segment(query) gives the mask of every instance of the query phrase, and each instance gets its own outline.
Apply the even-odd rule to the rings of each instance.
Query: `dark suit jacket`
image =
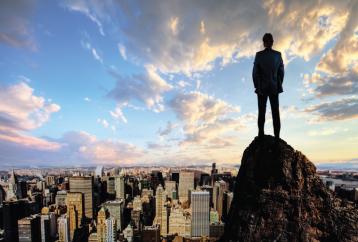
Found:
[[[256,93],[262,95],[272,95],[281,93],[283,90],[282,85],[284,77],[284,67],[282,58],[281,53],[270,48],[267,48],[263,50],[256,53],[252,75]]]

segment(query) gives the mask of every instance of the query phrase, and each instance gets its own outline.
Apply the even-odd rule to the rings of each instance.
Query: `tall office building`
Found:
[[[116,199],[125,199],[125,180],[123,172],[121,171],[120,175],[115,177],[115,185]]]
[[[224,198],[224,193],[227,189],[227,185],[225,181],[221,180],[216,182],[215,182],[213,190],[213,199],[214,209],[218,211],[219,216],[219,220],[221,220],[223,215],[224,209],[223,211],[224,206],[223,202]]]
[[[159,184],[156,190],[156,197],[155,195],[156,201],[156,207],[154,223],[152,224],[159,224],[161,232],[161,235],[166,235],[167,233],[167,213],[165,205],[166,205],[166,193],[161,185]]]
[[[179,200],[182,202],[184,202],[188,200],[188,193],[190,189],[194,189],[194,172],[182,171],[180,172],[179,181]]]
[[[83,218],[84,214],[84,207],[83,194],[80,192],[68,192],[67,194],[66,201],[67,211],[67,215],[69,219],[70,237],[69,239],[72,241],[74,233],[75,230],[80,227],[82,218]]]
[[[124,206],[123,200],[117,200],[113,201],[108,201],[104,203],[103,202],[103,207],[107,210],[110,216],[116,220],[116,225],[118,229],[122,230],[122,224],[123,208],[123,204]]]
[[[41,242],[47,242],[54,241],[54,240],[56,237],[57,232],[56,215],[54,212],[49,212],[49,208],[48,207],[44,207],[41,211]]]
[[[115,193],[115,177],[108,177],[107,180],[107,193],[111,195],[114,195]]]
[[[17,195],[17,178],[13,169],[10,174],[10,177],[8,183],[7,197],[5,198],[9,201],[10,200],[16,200],[17,198],[16,193]]]
[[[43,207],[41,211],[40,223],[41,231],[41,242],[49,242],[51,241],[50,232],[50,222],[49,211],[48,207]]]
[[[59,237],[58,242],[70,242],[70,231],[69,220],[67,216],[68,215],[62,215],[62,216],[58,218],[58,233]]]
[[[56,181],[55,176],[53,176],[49,175],[51,176],[47,176],[45,177],[45,181],[47,185],[47,186],[51,186],[56,184]]]
[[[181,207],[173,207],[171,210],[169,220],[169,234],[177,234],[180,236],[185,237],[189,237],[191,233],[191,220],[190,215],[189,213],[184,211]]]
[[[191,206],[192,210],[191,225],[191,235],[192,237],[196,237],[209,236],[210,208],[209,204],[210,196],[209,192],[205,191],[192,191],[191,194]]]
[[[116,220],[112,217],[110,217],[106,219],[106,242],[116,242],[117,240],[117,229]]]
[[[57,207],[60,206],[65,206],[66,204],[67,191],[63,191],[61,190],[57,192],[55,199],[55,203]]]
[[[2,186],[0,184],[0,205],[4,204],[3,203],[6,199],[6,193]]]
[[[93,218],[93,177],[91,176],[79,176],[75,177],[70,177],[69,180],[70,192],[80,192],[84,194],[84,206],[85,216],[88,218]]]
[[[176,191],[176,182],[174,181],[170,181],[166,180],[165,183],[165,191],[167,192],[168,196],[168,197],[173,198],[173,191]]]
[[[41,242],[41,233],[40,220],[40,216],[38,215],[31,215],[33,216],[26,217],[19,220],[18,221],[18,230],[19,242]]]
[[[107,215],[106,211],[104,207],[102,207],[99,211],[97,217],[97,241],[100,242],[106,242],[106,223]]]

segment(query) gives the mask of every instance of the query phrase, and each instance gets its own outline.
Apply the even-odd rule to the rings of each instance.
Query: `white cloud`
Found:
[[[44,97],[34,95],[34,90],[26,83],[22,82],[11,86],[0,86],[0,99],[2,100],[0,103],[0,140],[16,143],[20,145],[29,146],[39,149],[57,149],[60,145],[55,143],[46,141],[45,139],[34,137],[25,133],[41,126],[49,120],[52,113],[58,112],[61,109],[59,105],[46,100]]]
[[[99,18],[105,18],[105,14],[103,12],[103,8],[104,10],[106,3],[107,5],[106,1],[86,0],[65,0],[63,3],[64,6],[70,10],[73,11],[79,12],[87,16],[91,21],[97,25],[99,31],[102,36],[106,36],[103,29],[103,25]]]
[[[237,131],[243,127],[242,119],[238,118],[231,118],[230,115],[237,115],[240,111],[240,107],[231,105],[224,101],[216,98],[207,94],[195,91],[195,92],[177,94],[170,102],[170,106],[176,114],[179,120],[183,121],[184,124],[183,129],[185,136],[185,140],[181,143],[184,144],[189,142],[204,143],[212,140],[216,140],[221,136],[222,140],[226,132],[233,132]]]
[[[104,128],[109,128],[110,126],[110,125],[106,119],[102,119],[98,118],[97,121],[97,123],[101,124]]]
[[[282,51],[286,61],[298,56],[308,60],[321,52],[328,42],[334,39],[345,27],[350,13],[355,13],[352,5],[357,4],[353,1],[308,1],[278,0],[264,1],[258,0],[215,2],[209,4],[203,0],[182,2],[178,0],[170,1],[134,1],[122,0],[95,5],[92,1],[86,2],[82,8],[88,9],[84,12],[94,13],[102,19],[114,19],[119,16],[119,22],[111,21],[119,29],[128,53],[139,58],[146,64],[150,63],[164,73],[184,73],[188,75],[198,72],[211,70],[215,66],[214,62],[218,61],[222,65],[234,62],[243,57],[252,56],[261,46],[262,35],[266,32],[273,32],[276,48]],[[143,23],[150,23],[150,25],[143,25]],[[117,12],[112,11],[115,8]]]
[[[124,116],[122,108],[123,105],[117,105],[114,111],[110,111],[110,115],[117,120],[121,120],[123,123],[127,123],[128,121],[126,117]]]
[[[103,60],[101,56],[100,56],[95,48],[92,48],[91,51],[94,58],[101,63],[103,63]]]
[[[102,56],[98,53],[97,49],[92,46],[89,42],[85,40],[81,40],[81,46],[85,49],[92,53],[93,58],[103,64],[103,60]]]
[[[78,132],[72,131],[65,133],[60,139],[44,139],[38,140],[39,145],[47,147],[52,144],[56,145],[56,148],[51,147],[39,150],[32,146],[10,142],[8,140],[0,139],[0,151],[1,155],[0,159],[3,165],[29,165],[62,166],[60,167],[78,165],[89,166],[99,164],[105,164],[112,165],[116,164],[125,165],[129,165],[140,162],[145,155],[146,151],[132,144],[116,139],[98,139],[95,135],[82,131]],[[41,143],[45,140],[45,144]]]
[[[85,96],[84,101],[89,102],[92,100],[88,97],[86,97]]]
[[[166,92],[170,91],[173,87],[169,84],[157,73],[156,69],[152,66],[146,66],[145,73],[143,74],[139,74],[126,77],[121,76],[120,74],[113,69],[110,70],[110,74],[116,79],[116,84],[115,88],[111,90],[108,94],[108,96],[114,99],[118,102],[118,105],[122,105],[132,100],[135,100],[143,102],[147,108],[156,112],[160,112],[164,110],[163,99],[162,95]]]

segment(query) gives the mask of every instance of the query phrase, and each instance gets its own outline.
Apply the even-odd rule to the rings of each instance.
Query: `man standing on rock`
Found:
[[[278,141],[280,134],[280,127],[279,100],[279,93],[283,93],[282,85],[284,77],[284,67],[282,58],[281,53],[277,51],[272,49],[273,41],[272,34],[266,33],[263,37],[263,44],[265,49],[256,53],[252,75],[255,89],[258,99],[258,121],[259,137],[264,137],[264,128],[266,108],[267,99],[269,98],[270,102],[273,122],[274,132],[275,137]]]

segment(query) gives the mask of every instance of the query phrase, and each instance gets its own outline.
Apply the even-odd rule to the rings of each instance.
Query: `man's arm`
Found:
[[[256,52],[254,63],[252,74],[252,77],[255,89],[258,88],[259,79],[260,77],[259,73],[259,69],[257,59],[257,55],[258,55]]]
[[[281,85],[282,85],[284,78],[284,67],[283,60],[280,52],[280,64],[278,70],[278,79],[281,83]]]

